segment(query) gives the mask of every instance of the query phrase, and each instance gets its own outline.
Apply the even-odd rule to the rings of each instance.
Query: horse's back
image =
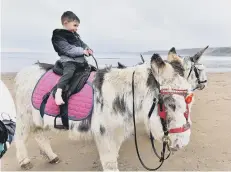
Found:
[[[19,87],[23,86],[27,86],[31,88],[34,87],[38,80],[45,72],[46,71],[42,69],[37,65],[32,65],[27,67],[26,67],[19,71],[16,76],[15,79],[15,84],[16,88]]]
[[[16,76],[14,81],[15,81],[14,89],[15,93],[16,103],[18,105],[22,103],[26,103],[25,101],[30,101],[30,98],[28,97],[31,97],[33,90],[36,84],[40,78],[45,72],[46,71],[42,69],[37,65],[33,65],[26,67],[19,71]],[[26,102],[28,103],[30,102]]]

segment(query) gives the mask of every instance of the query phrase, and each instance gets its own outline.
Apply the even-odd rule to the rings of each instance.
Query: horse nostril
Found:
[[[176,152],[178,150],[175,148],[171,148],[172,153],[173,152]]]
[[[176,144],[175,148],[171,148],[171,151],[175,151],[174,152],[180,149],[180,148],[179,144]]]

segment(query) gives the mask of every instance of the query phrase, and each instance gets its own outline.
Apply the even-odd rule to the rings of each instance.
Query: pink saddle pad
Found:
[[[68,116],[70,120],[78,121],[87,118],[92,112],[94,103],[94,93],[92,85],[92,83],[94,76],[95,72],[91,72],[91,73],[87,81],[83,87],[79,92],[72,95],[70,97],[68,101]],[[31,97],[32,104],[36,109],[40,110],[40,107],[42,102],[45,95],[50,92],[57,83],[59,80],[61,76],[54,73],[53,70],[49,70],[43,75],[37,83],[33,91],[32,98]],[[56,104],[52,94],[50,94],[44,109],[44,114],[55,117],[55,116],[59,115],[60,111],[60,108]]]

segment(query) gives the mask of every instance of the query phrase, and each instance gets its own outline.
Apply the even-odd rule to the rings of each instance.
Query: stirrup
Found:
[[[57,117],[61,116],[60,117],[62,120],[62,116],[60,114],[56,116],[54,120],[54,128],[58,129],[69,130],[69,127],[64,125],[57,125],[56,122]]]

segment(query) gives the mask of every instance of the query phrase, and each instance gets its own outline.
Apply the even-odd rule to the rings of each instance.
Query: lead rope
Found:
[[[165,159],[164,156],[165,152],[165,148],[167,145],[167,144],[164,140],[163,145],[163,149],[161,155],[163,157],[159,158],[161,163],[160,164],[159,166],[153,169],[147,167],[143,162],[140,156],[137,143],[136,131],[135,118],[135,112],[134,108],[135,110],[134,95],[134,75],[135,71],[134,70],[132,77],[132,87],[133,103],[133,116],[134,130],[134,134],[135,144],[137,155],[140,161],[140,162],[144,168],[150,171],[155,171],[161,167]],[[154,138],[153,137],[150,132],[151,137],[152,137],[151,141],[154,152],[156,152],[155,149],[153,141]],[[158,155],[157,152],[156,154]],[[169,156],[166,158],[167,159]],[[154,111],[154,108],[153,109]]]

